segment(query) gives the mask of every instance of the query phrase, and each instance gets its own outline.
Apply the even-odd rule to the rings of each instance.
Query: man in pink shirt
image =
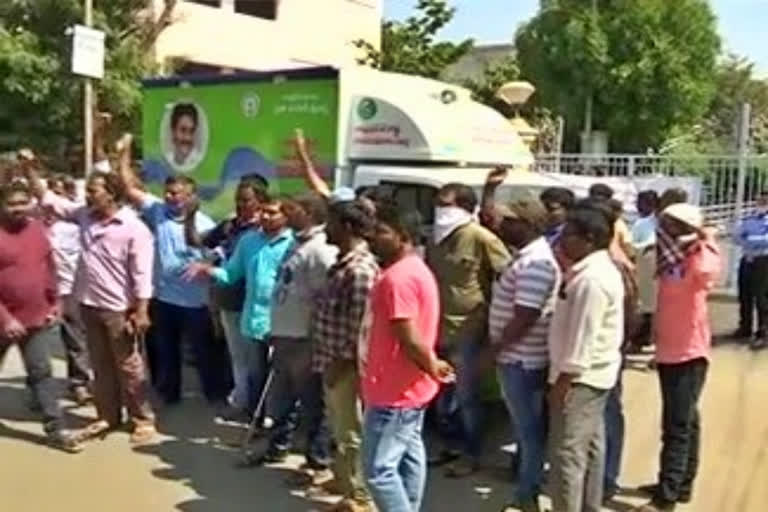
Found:
[[[422,428],[425,408],[437,394],[440,382],[454,381],[454,372],[450,365],[435,355],[440,313],[438,288],[434,277],[424,262],[413,250],[418,234],[418,222],[390,206],[380,206],[377,210],[377,222],[373,243],[374,252],[379,256],[385,268],[372,292],[372,323],[368,342],[360,347],[363,400],[366,406],[362,447],[364,474],[372,497],[379,510],[417,512],[420,508],[426,477],[426,458],[422,435]]]
[[[150,440],[155,436],[154,415],[147,398],[147,381],[140,341],[149,326],[148,302],[152,295],[153,240],[148,229],[133,211],[123,205],[123,185],[117,174],[92,174],[86,186],[86,207],[78,207],[70,201],[49,191],[43,192],[35,178],[30,180],[37,185],[42,206],[53,208],[60,217],[78,224],[83,248],[75,282],[75,296],[79,303],[85,328],[88,347],[94,371],[94,398],[99,420],[85,429],[80,438],[92,438],[118,427],[122,421],[122,407],[126,406],[134,428],[130,441],[139,444]]]
[[[707,303],[708,292],[713,286],[721,267],[720,251],[711,236],[704,231],[702,214],[696,206],[680,203],[667,207],[661,214],[657,243],[658,300],[655,322],[656,357],[661,387],[663,408],[662,415],[663,436],[658,483],[640,488],[652,495],[652,501],[638,510],[642,512],[673,511],[677,503],[689,503],[693,484],[698,469],[700,426],[698,403],[706,377],[711,346],[711,339]]]

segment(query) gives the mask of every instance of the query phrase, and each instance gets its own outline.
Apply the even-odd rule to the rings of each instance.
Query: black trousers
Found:
[[[738,274],[738,291],[740,310],[739,332],[750,335],[754,332],[754,311],[757,310],[758,336],[762,337],[768,335],[768,256],[761,256],[748,261],[744,258],[741,259]]]
[[[154,299],[151,304],[151,311],[153,326],[151,333],[147,340],[147,354],[153,385],[165,402],[172,405],[181,399],[182,384],[183,342],[188,342],[192,347],[203,393],[208,401],[213,402],[223,399],[227,395],[224,359],[227,353],[224,347],[215,344],[210,316],[207,307],[194,308],[182,307]]]
[[[658,372],[661,386],[663,410],[662,415],[662,448],[660,460],[659,487],[653,501],[660,505],[674,504],[683,496],[690,496],[699,465],[700,431],[700,419],[698,403],[705,381],[708,368],[708,361],[702,357],[688,362],[677,364],[658,364]]]

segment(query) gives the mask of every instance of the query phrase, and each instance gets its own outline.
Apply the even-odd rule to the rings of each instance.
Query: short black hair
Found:
[[[199,114],[195,105],[190,103],[178,103],[173,108],[171,115],[171,128],[175,129],[181,118],[186,116],[191,118],[196,129],[199,121]]]
[[[610,208],[604,203],[594,203],[589,206],[580,203],[580,204],[569,211],[566,221],[568,225],[572,226],[580,236],[590,241],[598,250],[607,249],[612,241],[613,235],[613,224],[610,219],[611,213]]]
[[[98,180],[102,180],[104,189],[111,195],[116,203],[122,203],[126,196],[126,192],[124,184],[121,178],[116,173],[91,173],[88,178],[88,183],[92,183]]]
[[[446,184],[439,190],[438,195],[449,194],[453,194],[457,206],[471,213],[474,213],[478,204],[477,196],[473,188],[464,184],[455,182]]]
[[[514,200],[505,205],[514,218],[516,218],[525,223],[538,235],[542,235],[547,231],[548,213],[545,207],[538,199],[532,198],[524,198],[522,199]]]
[[[617,211],[612,201],[616,201],[621,208],[621,203],[615,200],[609,200],[590,198],[585,198],[576,202],[575,208],[593,209],[605,215],[608,221],[612,226],[618,219],[620,215],[620,210]]]
[[[188,176],[182,175],[173,175],[168,177],[165,181],[165,185],[168,186],[176,184],[180,184],[185,186],[189,188],[191,192],[196,193],[197,191],[197,182],[192,178]]]
[[[393,203],[389,203],[378,206],[376,214],[376,220],[381,223],[389,226],[405,239],[415,245],[421,244],[422,235],[422,218],[418,211],[412,210],[401,210]]]
[[[333,217],[341,224],[349,228],[354,236],[362,238],[368,238],[373,228],[375,220],[368,208],[359,201],[353,200],[351,201],[342,201],[331,203],[328,212],[328,218]]]
[[[315,192],[306,192],[290,199],[292,201],[299,205],[307,214],[315,225],[320,225],[326,223],[328,215],[328,202],[325,197]]]
[[[543,203],[556,203],[562,205],[565,209],[569,209],[575,204],[575,194],[569,189],[562,187],[549,187],[542,191],[538,199]]]
[[[654,190],[645,190],[638,193],[637,200],[640,201],[645,201],[653,205],[657,205],[659,200],[659,194]]]
[[[9,197],[14,194],[19,193],[26,194],[30,200],[32,197],[32,193],[30,187],[26,181],[15,179],[0,186],[0,203],[5,204]]]
[[[264,203],[268,201],[269,196],[266,188],[262,187],[260,182],[244,178],[237,184],[237,189],[250,189],[260,203]]]
[[[265,191],[269,189],[269,183],[267,179],[262,175],[258,173],[251,173],[244,176],[240,180],[239,184],[247,184],[262,187]]]
[[[608,200],[612,199],[614,194],[614,190],[609,186],[603,183],[594,183],[589,189],[588,195],[592,198]]]
[[[391,190],[381,186],[361,186],[354,190],[357,199],[366,199],[373,202],[376,205],[389,203],[395,201]]]
[[[46,181],[48,186],[48,188],[52,188],[53,184],[59,183],[63,186],[64,185],[65,175],[61,173],[54,173],[50,175]]]

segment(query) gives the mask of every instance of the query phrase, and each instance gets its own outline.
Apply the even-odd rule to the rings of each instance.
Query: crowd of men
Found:
[[[517,483],[507,510],[537,511],[546,476],[555,512],[597,512],[617,491],[624,431],[621,403],[621,372],[626,352],[653,341],[663,407],[662,449],[657,483],[644,488],[652,498],[642,512],[668,511],[691,499],[699,453],[699,401],[711,351],[706,298],[720,268],[719,250],[697,207],[688,204],[682,191],[642,192],[638,199],[639,220],[628,230],[611,188],[598,183],[579,201],[569,189],[551,188],[534,198],[496,204],[493,193],[507,175],[503,168],[490,173],[481,201],[470,186],[449,183],[437,192],[431,236],[425,241],[422,218],[375,190],[332,190],[315,174],[305,140],[299,133],[295,146],[312,191],[292,197],[272,197],[264,177],[245,177],[235,189],[235,214],[217,224],[199,209],[195,181],[183,175],[166,179],[162,200],[148,193],[131,168],[130,135],[118,144],[117,170],[90,174],[82,199],[68,181],[53,177],[45,184],[35,158],[25,154],[3,179],[0,197],[0,351],[18,344],[50,444],[70,452],[80,451],[86,441],[130,424],[132,443],[150,443],[156,434],[150,386],[164,407],[182,400],[183,343],[190,345],[204,396],[225,420],[248,422],[253,414],[269,436],[268,450],[248,462],[261,465],[285,460],[301,420],[307,428],[306,461],[299,483],[312,495],[342,495],[333,511],[414,512],[420,510],[428,466],[446,465],[448,477],[463,478],[479,470],[487,446],[481,382],[493,367],[510,415],[520,454]],[[98,420],[79,432],[66,431],[51,368],[51,352],[58,339],[64,340],[73,399],[86,404],[92,391]],[[426,409],[434,409],[442,447],[428,458],[422,437]],[[227,351],[213,341],[216,324],[223,328]]]

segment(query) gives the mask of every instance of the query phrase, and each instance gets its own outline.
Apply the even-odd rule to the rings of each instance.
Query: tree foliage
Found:
[[[596,9],[584,0],[543,0],[540,12],[517,32],[516,44],[522,75],[536,85],[540,102],[566,118],[568,147],[575,149],[584,118],[585,103],[590,94],[594,99],[593,115],[594,129],[608,130],[613,150],[631,152],[658,146],[677,127],[690,125],[705,114],[715,91],[715,71],[720,45],[715,16],[706,0],[643,0],[595,0]]]
[[[729,56],[718,66],[717,75],[717,91],[706,118],[707,126],[713,137],[718,140],[723,148],[729,151],[736,150],[738,127],[743,103],[751,103],[752,133],[752,151],[760,153],[768,152],[768,96],[768,81],[755,78],[754,73],[754,64],[743,58],[735,56]]]
[[[450,8],[444,0],[419,0],[416,8],[417,14],[402,21],[385,20],[382,24],[382,39],[381,50],[377,49],[367,41],[359,40],[354,44],[363,50],[364,56],[359,62],[381,70],[422,76],[437,79],[446,67],[456,62],[472,48],[474,42],[470,39],[457,43],[445,41],[435,42],[436,34],[452,20],[455,14],[455,8]]]
[[[755,154],[768,154],[768,81],[754,78],[754,64],[746,59],[730,54],[718,64],[716,75],[716,93],[709,106],[707,113],[694,126],[682,126],[673,131],[668,139],[662,147],[662,152],[678,154],[693,153],[718,154],[732,154],[737,151],[742,107],[744,103],[751,103],[751,139],[750,151]]]
[[[71,39],[68,29],[84,19],[81,0],[10,0],[0,5],[0,96],[3,100],[0,106],[0,131],[6,134],[6,146],[29,145],[44,153],[59,154],[69,145],[82,140],[82,80],[70,73]],[[151,47],[168,22],[176,1],[167,2],[166,11],[155,21],[148,7],[150,2],[146,0],[107,0],[95,2],[94,26],[106,33],[105,80],[95,81],[95,90],[99,108],[113,113],[116,128],[137,128],[141,98],[140,79],[156,70]]]

